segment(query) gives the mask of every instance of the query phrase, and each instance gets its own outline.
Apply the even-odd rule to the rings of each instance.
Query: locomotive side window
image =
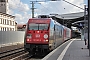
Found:
[[[54,32],[55,30],[55,24],[54,26]]]
[[[62,36],[62,27],[60,25],[60,27],[59,30],[60,28],[59,34],[61,38]]]
[[[50,36],[53,36],[55,30],[55,26],[53,21],[51,21],[50,24]]]

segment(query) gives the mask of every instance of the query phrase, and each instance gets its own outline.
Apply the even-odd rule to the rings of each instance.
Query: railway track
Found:
[[[14,49],[1,52],[0,53],[0,60],[41,60],[39,59],[35,58],[31,58],[34,56],[32,55],[31,55],[27,52],[25,52],[23,47],[15,49]]]
[[[31,55],[27,52],[24,51],[24,47],[20,47],[22,48],[18,48],[14,49],[1,52],[0,53],[0,60],[41,60],[43,58],[36,58],[32,56],[34,55]]]
[[[21,55],[15,57],[9,60],[42,60],[39,58],[34,58],[32,54],[31,56],[28,52],[26,53],[25,53]]]
[[[24,47],[20,47],[22,48],[18,48],[14,49],[1,52],[0,53],[0,60],[41,60],[43,58],[36,58],[32,56],[34,55],[31,55],[27,52],[24,51]]]
[[[15,49],[2,52],[0,52],[0,59],[3,60],[7,60],[12,57],[16,55],[18,55],[24,53],[25,53],[24,50],[24,48],[23,47]]]

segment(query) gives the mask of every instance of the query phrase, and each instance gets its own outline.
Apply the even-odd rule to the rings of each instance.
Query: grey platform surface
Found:
[[[83,41],[79,39],[74,41],[73,41],[71,45],[69,47],[63,59],[64,60],[90,60],[89,52],[89,48],[88,50],[87,47],[84,42],[85,41]]]
[[[51,55],[51,53],[48,55],[43,59],[42,60],[90,60],[89,52],[89,48],[88,50],[87,47],[84,42],[83,40],[79,39],[75,39],[70,45],[65,54],[63,58],[61,57],[63,59],[60,59],[60,57],[59,57],[63,51],[65,49],[63,48],[67,48],[65,47],[72,41],[70,41],[66,43],[58,49],[53,53]],[[59,59],[58,59],[58,58],[59,58]]]

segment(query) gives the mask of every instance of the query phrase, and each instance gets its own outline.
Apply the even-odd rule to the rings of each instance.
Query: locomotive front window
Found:
[[[38,30],[38,24],[29,24],[29,30]]]
[[[39,30],[48,30],[48,24],[39,24]]]
[[[29,24],[29,30],[48,30],[48,28],[49,24]]]

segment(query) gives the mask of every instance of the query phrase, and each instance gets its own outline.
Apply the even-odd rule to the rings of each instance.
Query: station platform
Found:
[[[41,60],[90,60],[89,51],[89,49],[87,49],[87,45],[85,45],[85,42],[83,40],[79,39],[73,39],[69,40],[64,43],[57,48],[51,52]]]

